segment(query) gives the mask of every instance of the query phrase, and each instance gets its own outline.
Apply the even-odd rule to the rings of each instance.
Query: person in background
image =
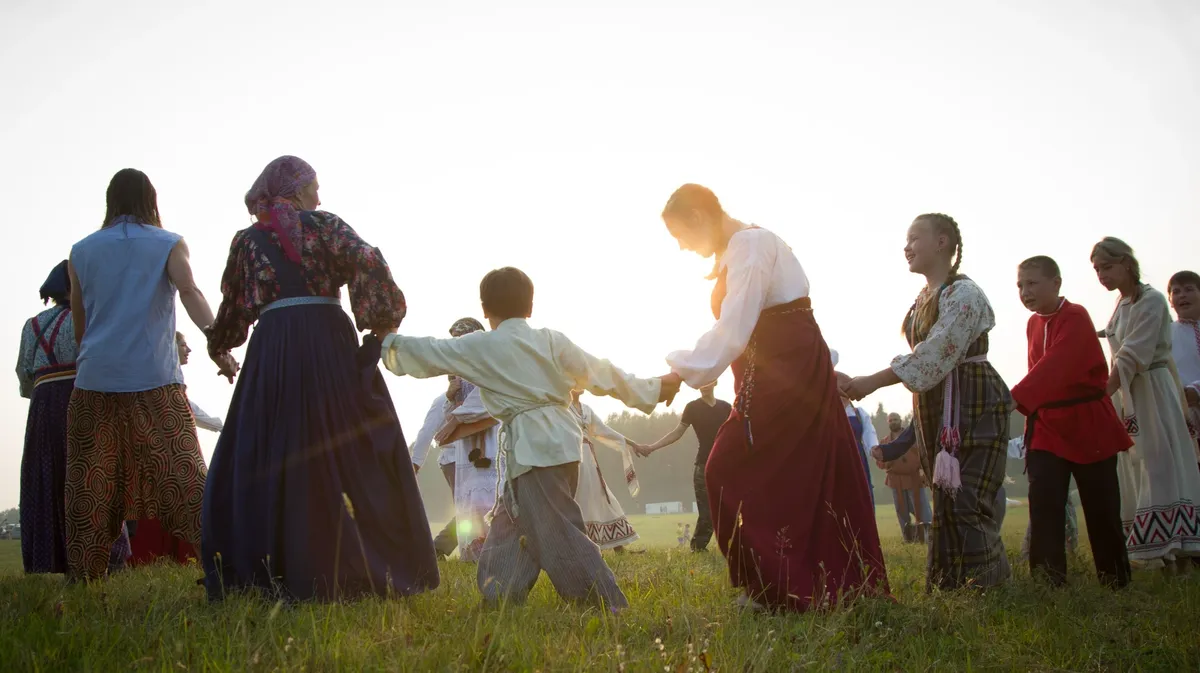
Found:
[[[147,519],[140,521],[126,521],[130,536],[132,554],[131,565],[135,567],[152,563],[163,557],[185,565],[192,559],[198,558],[196,548],[191,544],[167,532],[156,519]],[[188,402],[196,422],[197,428],[219,433],[223,426],[221,419],[210,415],[203,411],[189,395]],[[189,363],[191,350],[182,332],[175,333],[175,342],[180,365],[184,366]]]
[[[718,382],[715,380],[699,387],[700,397],[687,404],[676,428],[658,440],[643,447],[635,447],[635,451],[644,457],[676,442],[685,434],[688,428],[692,428],[696,436],[698,448],[693,470],[693,487],[696,500],[698,517],[695,529],[690,541],[690,548],[696,552],[705,551],[713,535],[713,524],[705,477],[705,468],[719,429],[729,418],[733,408],[729,403],[715,397],[714,392]]]
[[[52,270],[39,291],[43,302],[53,302],[53,306],[28,320],[22,329],[20,353],[16,369],[21,396],[30,400],[21,465],[21,485],[19,507],[22,561],[25,573],[66,573],[68,569],[66,543],[65,483],[66,477],[66,438],[68,407],[74,387],[78,351],[70,302],[71,290],[68,263],[65,259]],[[121,569],[129,557],[130,540],[123,528],[109,555],[109,572]]]
[[[207,471],[199,449],[195,422],[187,400],[174,340],[176,294],[196,326],[206,331],[213,322],[212,310],[193,277],[186,241],[162,227],[155,188],[143,172],[126,168],[114,174],[106,194],[107,209],[100,230],[73,245],[69,262],[75,337],[80,346],[74,390],[68,410],[66,505],[69,576],[74,580],[96,580],[105,574],[110,547],[127,519],[159,518],[168,532],[194,545],[200,542],[201,507]],[[238,363],[227,353],[214,358],[220,374],[232,381]]]
[[[600,469],[595,450],[596,444],[604,445],[620,453],[623,461],[623,477],[631,496],[636,497],[640,489],[633,463],[634,444],[604,423],[591,407],[580,401],[581,389],[572,392],[571,409],[579,421],[583,437],[579,482],[575,497],[583,516],[588,537],[601,549],[611,549],[618,553],[623,553],[627,545],[637,540],[638,536],[616,497],[609,488]]]
[[[459,377],[451,377],[443,421],[434,438],[444,451],[452,453],[454,466],[455,534],[460,560],[473,563],[478,560],[490,528],[487,515],[495,508],[499,475],[503,473],[503,460],[499,453],[499,423],[490,416],[483,404],[480,388]],[[453,338],[485,330],[478,320],[469,317],[456,321],[449,331]]]
[[[841,400],[859,448],[860,456],[871,499],[872,505],[874,506],[874,497],[873,482],[869,467],[868,453],[870,449],[879,445],[878,436],[868,412],[860,406],[856,406],[846,397],[842,396]],[[831,350],[832,362],[836,369],[839,359],[839,353],[835,350]]]
[[[1168,285],[1168,296],[1177,318],[1171,325],[1172,353],[1185,393],[1189,431],[1194,441],[1200,439],[1200,274],[1190,271],[1181,271],[1172,276]],[[1195,446],[1197,462],[1200,466],[1200,441],[1196,441]]]
[[[914,443],[905,453],[895,460],[886,462],[877,460],[877,466],[886,472],[885,484],[892,492],[893,501],[903,538],[906,543],[926,542],[932,518],[924,474],[921,469],[919,451]],[[889,433],[880,442],[880,446],[891,444],[899,439],[904,429],[903,420],[899,414],[892,412],[887,417]]]
[[[1090,256],[1099,281],[1107,290],[1119,292],[1118,304],[1102,334],[1107,338],[1113,358],[1106,391],[1112,396],[1134,447],[1117,455],[1122,507],[1122,519],[1130,561],[1158,567],[1168,574],[1191,569],[1187,557],[1200,554],[1200,470],[1197,465],[1194,444],[1187,427],[1184,410],[1185,396],[1172,355],[1172,327],[1167,300],[1161,292],[1141,281],[1140,266],[1129,244],[1109,236],[1095,245]]]
[[[449,384],[446,392],[438,394],[432,401],[416,438],[409,447],[415,472],[419,473],[433,445],[437,445],[439,454],[438,466],[450,491],[452,503],[455,496],[456,448],[450,444],[438,444],[434,439],[445,423],[451,400],[457,395],[458,385],[454,377],[449,377]],[[434,538],[435,553],[438,559],[446,559],[458,548],[456,516],[452,516]]]
[[[1019,412],[1027,418],[1023,443],[1029,482],[1029,558],[1031,574],[1045,573],[1052,585],[1066,583],[1067,507],[1074,513],[1068,496],[1072,475],[1079,488],[1098,577],[1103,584],[1119,588],[1130,582],[1130,568],[1121,521],[1120,488],[1117,475],[1118,456],[1133,445],[1105,391],[1109,371],[1090,316],[1084,307],[1068,302],[1060,293],[1062,280],[1057,262],[1047,256],[1036,256],[1021,262],[1017,271],[1020,301],[1033,313],[1027,324],[1028,373],[1011,391]]]

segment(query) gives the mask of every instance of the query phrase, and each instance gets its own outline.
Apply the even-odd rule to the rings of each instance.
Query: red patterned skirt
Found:
[[[886,574],[870,495],[858,448],[838,393],[829,351],[806,298],[762,312],[747,351],[733,364],[738,395],[733,414],[720,430],[706,466],[706,483],[719,547],[727,559],[732,584],[769,607],[799,611],[829,608],[861,594],[888,594]]]

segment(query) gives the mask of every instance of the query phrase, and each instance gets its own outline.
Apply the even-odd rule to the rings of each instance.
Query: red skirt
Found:
[[[887,578],[872,503],[857,444],[838,394],[830,354],[806,298],[762,312],[747,350],[733,365],[738,396],[732,416],[720,429],[706,466],[706,483],[719,547],[727,559],[732,585],[742,587],[751,598],[772,607],[800,611],[833,607],[860,594],[888,594]]]
[[[165,530],[157,519],[143,519],[138,521],[135,532],[131,539],[132,554],[131,565],[136,566],[151,564],[161,558],[167,558],[186,565],[190,558],[199,558],[194,546],[172,535]]]

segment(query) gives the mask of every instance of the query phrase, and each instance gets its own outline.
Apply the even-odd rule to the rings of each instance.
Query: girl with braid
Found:
[[[957,223],[944,213],[917,216],[908,231],[905,253],[911,272],[924,275],[928,282],[905,317],[902,328],[913,352],[895,357],[889,367],[873,375],[852,379],[838,374],[845,396],[859,400],[881,388],[901,383],[914,393],[914,437],[925,473],[933,477],[933,519],[926,588],[988,587],[1005,582],[1011,573],[999,532],[996,498],[1004,480],[1009,418],[1014,405],[1008,388],[987,359],[988,333],[995,324],[993,309],[981,288],[959,272],[964,244]],[[890,454],[876,447],[873,453],[880,460],[894,460],[911,448],[911,442],[889,444]]]

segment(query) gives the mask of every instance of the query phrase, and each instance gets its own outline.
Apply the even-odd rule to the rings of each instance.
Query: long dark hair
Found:
[[[158,208],[156,191],[149,179],[144,173],[135,169],[127,168],[119,171],[113,176],[106,193],[106,213],[101,229],[108,227],[119,217],[127,215],[135,217],[140,223],[158,227],[162,226]]]

